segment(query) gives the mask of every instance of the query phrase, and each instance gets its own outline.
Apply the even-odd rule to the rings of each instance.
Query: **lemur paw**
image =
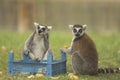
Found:
[[[29,55],[28,55],[30,59],[35,60],[36,60],[36,57],[32,54],[34,53],[29,53]]]
[[[64,48],[59,49],[64,52],[67,52],[67,50],[68,49]]]
[[[27,56],[29,55],[30,51],[29,50],[25,50],[24,52],[23,50],[23,54]]]
[[[39,61],[44,60],[40,57],[35,57],[37,58],[34,60]]]
[[[42,61],[38,58],[36,58],[35,61],[39,62]]]

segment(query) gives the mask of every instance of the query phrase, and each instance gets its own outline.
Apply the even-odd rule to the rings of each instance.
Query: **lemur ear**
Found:
[[[72,29],[73,29],[73,26],[75,25],[69,25],[69,28]]]
[[[49,30],[52,29],[52,26],[47,26],[47,27]]]
[[[86,29],[87,25],[85,23],[84,25],[82,25],[84,31]]]
[[[34,24],[36,27],[40,25],[39,24],[35,22],[34,23]]]

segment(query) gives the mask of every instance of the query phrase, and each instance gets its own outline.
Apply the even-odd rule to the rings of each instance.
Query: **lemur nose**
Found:
[[[78,33],[76,34],[74,35],[76,36],[80,36],[80,34]]]
[[[41,33],[43,31],[39,30],[38,33]]]

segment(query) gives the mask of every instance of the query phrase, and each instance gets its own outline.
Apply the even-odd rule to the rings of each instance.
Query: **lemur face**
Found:
[[[52,26],[44,26],[37,24],[39,23],[34,23],[34,24],[36,28],[36,33],[40,35],[42,35],[47,34],[50,30],[51,28],[52,30]]]
[[[71,29],[73,34],[75,37],[79,37],[83,35],[85,32],[86,26],[88,25],[69,25],[70,29]]]

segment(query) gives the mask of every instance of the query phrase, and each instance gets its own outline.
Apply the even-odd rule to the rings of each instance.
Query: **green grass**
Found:
[[[20,77],[21,76],[8,76],[7,72],[8,66],[8,52],[12,50],[14,51],[15,55],[15,59],[21,59],[21,52],[24,45],[25,40],[26,40],[31,33],[32,32],[23,33],[25,34],[20,34],[16,32],[8,31],[0,31],[0,72],[2,72],[2,74],[0,74],[0,80],[28,80],[28,78],[24,76]],[[90,37],[93,39],[96,45],[99,55],[99,67],[120,67],[120,38],[119,34],[106,35],[102,33],[103,34],[97,33],[92,33],[88,32]],[[54,53],[54,57],[56,58],[60,58],[60,51],[59,49],[65,45],[67,45],[69,46],[71,42],[72,36],[71,32],[67,31],[57,31],[53,30],[50,35],[50,45]],[[94,76],[84,75],[79,75],[79,79],[82,80],[119,80],[120,78],[120,73],[116,73],[112,74],[99,74]],[[71,62],[71,60],[70,55],[67,55],[67,71],[72,73]],[[56,76],[58,77],[57,80],[71,80],[68,76],[67,74],[63,75]],[[52,80],[51,78],[43,77],[39,78],[35,78],[30,80]],[[7,50],[2,49],[4,46],[6,49]]]

